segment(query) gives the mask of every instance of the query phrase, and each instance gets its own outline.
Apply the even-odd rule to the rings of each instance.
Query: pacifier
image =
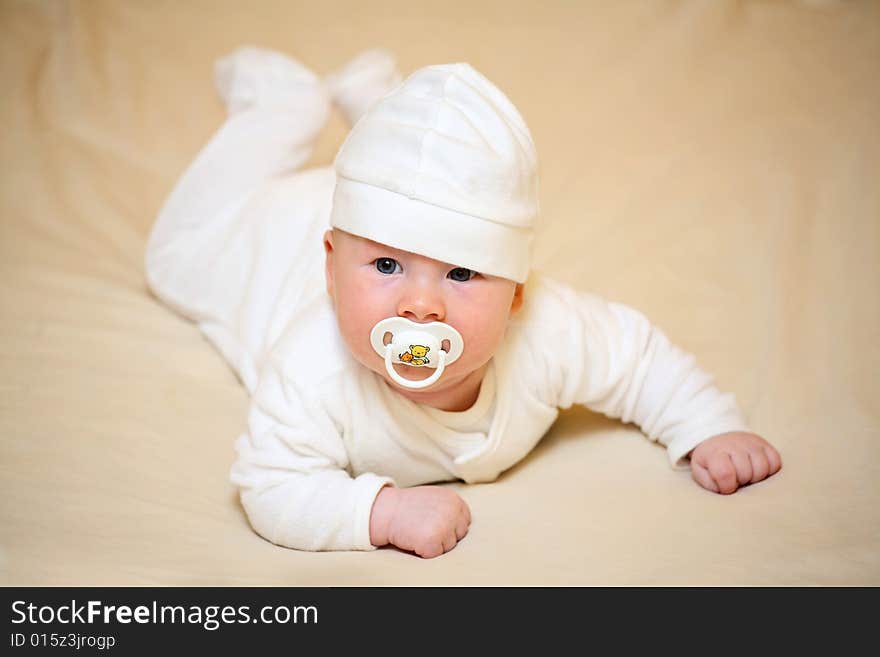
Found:
[[[370,342],[377,354],[384,358],[387,373],[399,385],[413,389],[420,389],[430,386],[440,378],[446,366],[458,359],[464,348],[463,338],[455,328],[442,322],[417,323],[403,317],[390,317],[378,322],[371,331]],[[403,378],[393,368],[394,362],[413,367],[422,367],[435,368],[435,372],[428,378],[416,381]],[[390,337],[386,345],[386,337],[389,333]]]

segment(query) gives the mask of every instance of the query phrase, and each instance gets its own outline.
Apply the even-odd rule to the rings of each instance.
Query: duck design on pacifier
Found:
[[[443,374],[445,367],[459,358],[463,350],[463,339],[459,332],[450,325],[437,321],[423,324],[414,322],[404,317],[390,317],[380,321],[373,327],[370,337],[371,344],[378,355],[384,359],[387,373],[399,385],[412,389],[425,388],[435,383]],[[396,363],[416,367],[434,368],[435,372],[424,380],[408,380],[398,374],[392,366]]]

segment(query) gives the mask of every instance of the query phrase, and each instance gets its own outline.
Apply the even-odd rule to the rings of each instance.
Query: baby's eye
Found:
[[[374,263],[378,271],[383,274],[388,275],[402,271],[402,269],[397,261],[391,258],[383,257],[375,260]]]
[[[478,273],[469,269],[459,267],[451,270],[448,274],[448,278],[458,282],[464,282],[469,280],[475,276]]]

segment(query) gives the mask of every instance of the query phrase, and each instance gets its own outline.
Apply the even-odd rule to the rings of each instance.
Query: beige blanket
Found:
[[[0,119],[4,128],[0,156],[0,581],[4,585],[280,584],[305,585],[880,584],[880,292],[880,4],[871,1],[491,2],[456,1],[236,2],[5,2],[0,3]],[[245,426],[248,396],[227,365],[192,325],[160,304],[145,288],[142,253],[153,218],[179,175],[224,117],[210,78],[214,59],[245,43],[284,50],[324,75],[370,46],[386,46],[396,52],[404,75],[426,64],[467,61],[501,87],[521,110],[533,133],[541,162],[543,226],[535,263],[554,277],[642,310],[737,398],[755,430],[781,449],[783,472],[731,496],[711,494],[668,466],[663,449],[647,441],[636,428],[581,410],[567,411],[531,456],[490,485],[453,485],[470,505],[475,520],[466,539],[450,553],[427,562],[391,548],[369,553],[304,553],[273,546],[251,531],[228,478],[233,440]],[[312,163],[329,164],[346,131],[338,114],[326,129]]]

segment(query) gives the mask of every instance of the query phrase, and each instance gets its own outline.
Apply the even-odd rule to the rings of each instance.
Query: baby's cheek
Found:
[[[354,347],[358,343],[357,336],[363,332],[363,315],[359,300],[355,295],[341,294],[337,296],[336,310],[337,320],[341,334],[350,347]]]
[[[463,329],[462,333],[465,338],[465,348],[475,356],[479,356],[481,360],[488,359],[499,346],[503,338],[509,316],[509,296],[508,291],[498,286],[479,288],[477,293],[464,304],[460,315]]]
[[[503,334],[503,326],[499,327],[490,320],[474,323],[469,326],[462,335],[465,336],[465,349],[471,357],[483,360],[489,358],[493,353],[497,347]]]
[[[339,312],[340,328],[350,348],[364,359],[370,359],[375,355],[369,342],[370,334],[376,323],[387,316],[377,300],[365,292],[358,293],[356,292],[351,295],[340,304]]]

